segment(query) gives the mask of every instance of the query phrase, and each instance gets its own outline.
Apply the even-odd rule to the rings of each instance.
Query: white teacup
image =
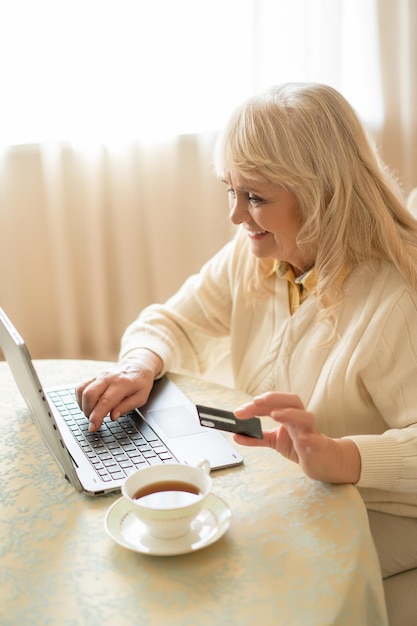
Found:
[[[140,521],[145,524],[149,533],[155,537],[165,539],[177,538],[184,535],[190,530],[191,522],[203,508],[205,501],[211,490],[212,482],[210,475],[210,466],[208,461],[203,460],[196,466],[173,464],[150,466],[133,473],[126,479],[121,488],[122,494],[131,504],[134,512]]]

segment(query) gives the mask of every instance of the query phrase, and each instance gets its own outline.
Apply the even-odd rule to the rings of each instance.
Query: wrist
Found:
[[[157,354],[146,348],[141,348],[130,352],[121,359],[119,363],[121,367],[126,373],[145,369],[151,372],[154,378],[157,378],[163,370],[164,365],[162,360]]]
[[[360,480],[361,466],[361,459],[359,451],[353,440],[347,438],[336,439],[339,449],[340,456],[339,469],[339,479],[333,482],[344,483],[350,483],[355,484]]]

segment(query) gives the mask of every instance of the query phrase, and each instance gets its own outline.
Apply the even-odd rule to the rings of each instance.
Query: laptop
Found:
[[[195,465],[202,459],[208,459],[213,470],[239,465],[244,459],[222,433],[200,426],[196,407],[178,387],[166,377],[156,381],[148,401],[145,405],[123,416],[115,422],[106,417],[98,433],[89,433],[87,419],[76,403],[74,387],[66,386],[44,389],[40,382],[26,344],[2,309],[0,307],[0,347],[8,363],[20,391],[30,411],[35,424],[66,479],[79,491],[92,495],[99,495],[118,490],[129,474],[148,465],[174,462]]]

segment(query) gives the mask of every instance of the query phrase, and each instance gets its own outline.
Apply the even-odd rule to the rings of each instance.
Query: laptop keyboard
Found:
[[[131,413],[121,416],[115,423],[107,415],[99,431],[92,433],[88,432],[89,422],[78,406],[74,392],[68,389],[48,391],[49,396],[66,422],[82,450],[101,479],[106,482],[116,479],[122,479],[138,469],[151,465],[177,462],[172,454],[147,423],[143,421],[138,425],[138,420],[134,421]]]

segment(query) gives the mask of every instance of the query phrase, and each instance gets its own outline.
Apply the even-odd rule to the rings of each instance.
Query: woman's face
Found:
[[[273,258],[290,263],[294,269],[296,274],[300,274],[311,268],[315,260],[307,257],[297,245],[296,240],[302,222],[297,200],[295,194],[274,183],[249,182],[236,175],[232,175],[225,181],[228,186],[230,217],[233,224],[241,224],[246,231],[250,240],[252,252],[258,258]]]

